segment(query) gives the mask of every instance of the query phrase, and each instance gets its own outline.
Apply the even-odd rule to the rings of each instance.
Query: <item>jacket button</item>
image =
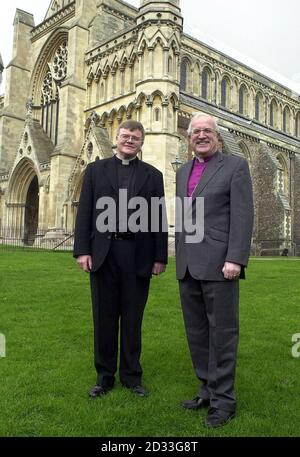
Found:
[[[111,239],[111,235],[110,234],[107,238],[107,239]]]

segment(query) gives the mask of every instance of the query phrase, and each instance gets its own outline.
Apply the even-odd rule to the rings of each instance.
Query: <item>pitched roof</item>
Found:
[[[28,125],[28,128],[30,133],[32,144],[33,146],[40,164],[49,162],[52,151],[53,153],[54,146],[51,140],[43,130],[41,126],[37,120],[33,120],[33,122]]]

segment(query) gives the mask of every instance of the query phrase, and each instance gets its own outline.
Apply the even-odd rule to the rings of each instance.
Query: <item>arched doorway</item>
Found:
[[[25,208],[24,229],[24,244],[31,246],[34,244],[36,233],[37,235],[38,224],[39,202],[39,188],[37,176],[35,176],[32,180],[30,184],[27,192]]]
[[[33,162],[28,158],[23,158],[16,166],[11,175],[7,195],[7,205],[6,218],[7,236],[20,241],[28,245],[33,245],[38,228],[39,204],[39,186],[40,181],[37,170]]]

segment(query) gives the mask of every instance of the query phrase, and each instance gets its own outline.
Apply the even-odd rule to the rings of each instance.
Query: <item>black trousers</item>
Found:
[[[150,278],[137,277],[135,269],[135,242],[133,238],[128,240],[112,240],[111,247],[105,261],[99,270],[90,275],[93,310],[94,332],[94,358],[97,375],[97,384],[110,387],[114,384],[118,361],[118,349],[119,329],[120,327],[120,354],[119,373],[121,383],[129,387],[141,384],[142,370],[140,362],[141,348],[141,329],[144,310],[148,296]]]
[[[210,406],[229,411],[234,411],[236,407],[236,399],[234,391],[234,384],[239,331],[238,305],[239,301],[239,281],[212,281],[196,280],[187,272],[185,278],[179,281],[179,286],[184,320],[189,347],[194,368],[197,376],[203,383],[198,394],[205,399],[210,399]]]

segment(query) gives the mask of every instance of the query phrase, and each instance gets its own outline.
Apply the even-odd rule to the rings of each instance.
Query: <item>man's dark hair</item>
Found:
[[[144,127],[143,126],[140,122],[133,120],[128,120],[121,123],[117,131],[117,136],[119,135],[120,131],[120,129],[126,129],[131,131],[138,130],[142,133],[142,141],[144,141],[145,133]]]

